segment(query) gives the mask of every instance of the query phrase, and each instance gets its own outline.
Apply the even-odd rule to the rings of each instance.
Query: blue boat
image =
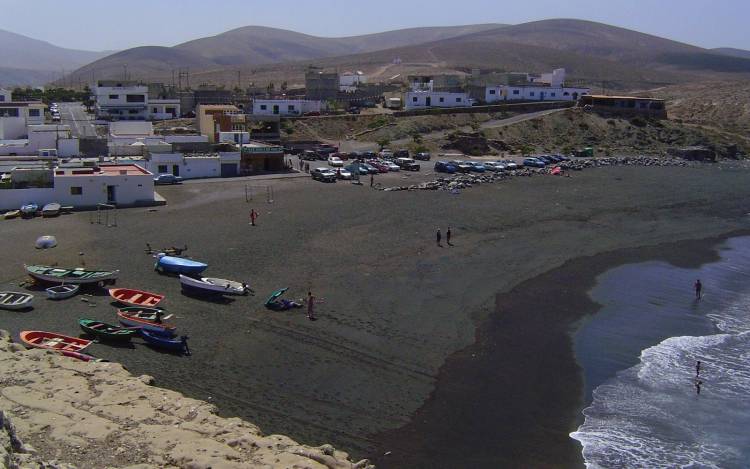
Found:
[[[22,216],[26,217],[33,216],[38,212],[39,207],[37,204],[33,203],[30,203],[23,205],[20,209]]]
[[[178,339],[171,338],[152,333],[145,329],[140,329],[140,334],[147,343],[155,347],[183,354],[190,355],[190,352],[187,343],[188,336],[182,336]]]
[[[169,273],[191,275],[201,274],[208,266],[208,265],[204,263],[183,258],[163,255],[163,256],[159,257],[155,266],[155,270],[161,273]]]

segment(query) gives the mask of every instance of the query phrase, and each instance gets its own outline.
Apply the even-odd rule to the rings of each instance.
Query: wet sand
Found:
[[[444,192],[381,192],[346,184],[326,185],[307,180],[267,181],[255,185],[256,200],[245,203],[245,181],[223,181],[159,188],[170,204],[155,211],[132,209],[118,211],[118,227],[92,225],[86,212],[50,219],[0,221],[4,258],[0,268],[0,287],[6,290],[24,279],[22,263],[50,263],[110,267],[123,270],[118,286],[147,289],[167,294],[164,306],[173,313],[180,332],[189,334],[192,357],[167,356],[138,343],[131,350],[92,345],[90,353],[124,364],[131,372],[153,374],[158,384],[216,404],[224,416],[239,416],[260,426],[265,433],[283,433],[310,445],[328,441],[360,458],[392,452],[379,467],[399,467],[399,452],[385,433],[408,425],[434,392],[451,389],[460,396],[478,387],[492,390],[495,384],[482,381],[499,369],[503,376],[517,376],[511,393],[501,396],[479,393],[476,408],[499,407],[510,413],[501,418],[487,418],[482,427],[510,443],[481,451],[469,433],[456,434],[451,428],[467,428],[449,407],[434,424],[422,427],[413,441],[440,441],[440,434],[452,436],[456,454],[479,454],[487,467],[497,467],[497,461],[566,467],[569,461],[580,461],[574,441],[563,438],[574,426],[582,389],[566,334],[578,310],[572,303],[568,313],[536,311],[519,307],[500,322],[486,321],[496,309],[509,310],[495,297],[570,260],[609,251],[686,239],[701,239],[749,227],[747,170],[703,166],[695,168],[603,168],[575,174],[573,178],[536,177],[473,188],[455,196]],[[188,244],[188,255],[210,263],[209,275],[249,281],[258,296],[218,303],[182,296],[178,280],[154,273],[153,260],[143,252],[146,241],[155,247]],[[106,296],[95,297],[93,307],[77,298],[56,303],[39,296],[34,311],[24,313],[0,312],[0,326],[14,333],[31,327],[78,335],[77,317],[114,321],[114,309]],[[444,360],[474,343],[480,326],[479,338],[504,333],[506,342],[518,345],[517,358],[494,354],[469,376],[452,375]],[[302,311],[268,312],[262,305],[267,293],[289,285],[289,298],[302,298],[309,288],[326,301],[319,305],[317,322],[308,321]],[[440,467],[444,456],[425,444],[415,467]],[[33,239],[42,234],[56,234],[61,246],[46,252],[33,250]],[[434,229],[453,227],[454,247],[435,247]],[[274,186],[274,203],[257,199],[268,183]],[[250,207],[261,213],[257,227],[248,226]],[[586,283],[570,276],[564,286],[571,291]],[[548,288],[535,288],[532,297],[551,294]],[[401,176],[389,175],[397,185]]]

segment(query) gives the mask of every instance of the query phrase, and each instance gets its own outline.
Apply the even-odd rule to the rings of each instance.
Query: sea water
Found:
[[[589,405],[583,410],[584,422],[571,436],[582,444],[587,468],[748,468],[750,462],[750,236],[728,240],[720,249],[720,260],[697,269],[683,269],[659,262],[622,266],[601,276],[591,295],[603,308],[580,328],[575,337],[576,354],[584,370]],[[702,280],[705,295],[699,302],[693,299],[692,284],[698,277]],[[701,361],[700,394],[696,392],[696,361]]]

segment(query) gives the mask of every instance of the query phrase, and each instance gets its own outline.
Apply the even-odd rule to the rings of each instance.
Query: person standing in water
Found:
[[[695,384],[696,391],[697,395],[700,395],[701,389],[701,385],[703,384],[701,380],[696,379]]]
[[[702,284],[700,280],[701,279],[697,279],[694,285],[696,300],[700,300],[702,296]]]

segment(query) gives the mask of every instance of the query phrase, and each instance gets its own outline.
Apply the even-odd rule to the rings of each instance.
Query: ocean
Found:
[[[580,442],[587,468],[750,468],[750,438],[746,435],[750,424],[750,236],[729,239],[719,247],[720,260],[694,269],[679,268],[662,262],[650,262],[620,266],[601,275],[590,295],[602,308],[582,324],[574,337],[576,356],[584,371],[586,402],[581,426],[570,436]],[[700,301],[694,300],[693,283],[701,278],[704,295]],[[696,389],[696,364],[701,362],[699,395]]]

